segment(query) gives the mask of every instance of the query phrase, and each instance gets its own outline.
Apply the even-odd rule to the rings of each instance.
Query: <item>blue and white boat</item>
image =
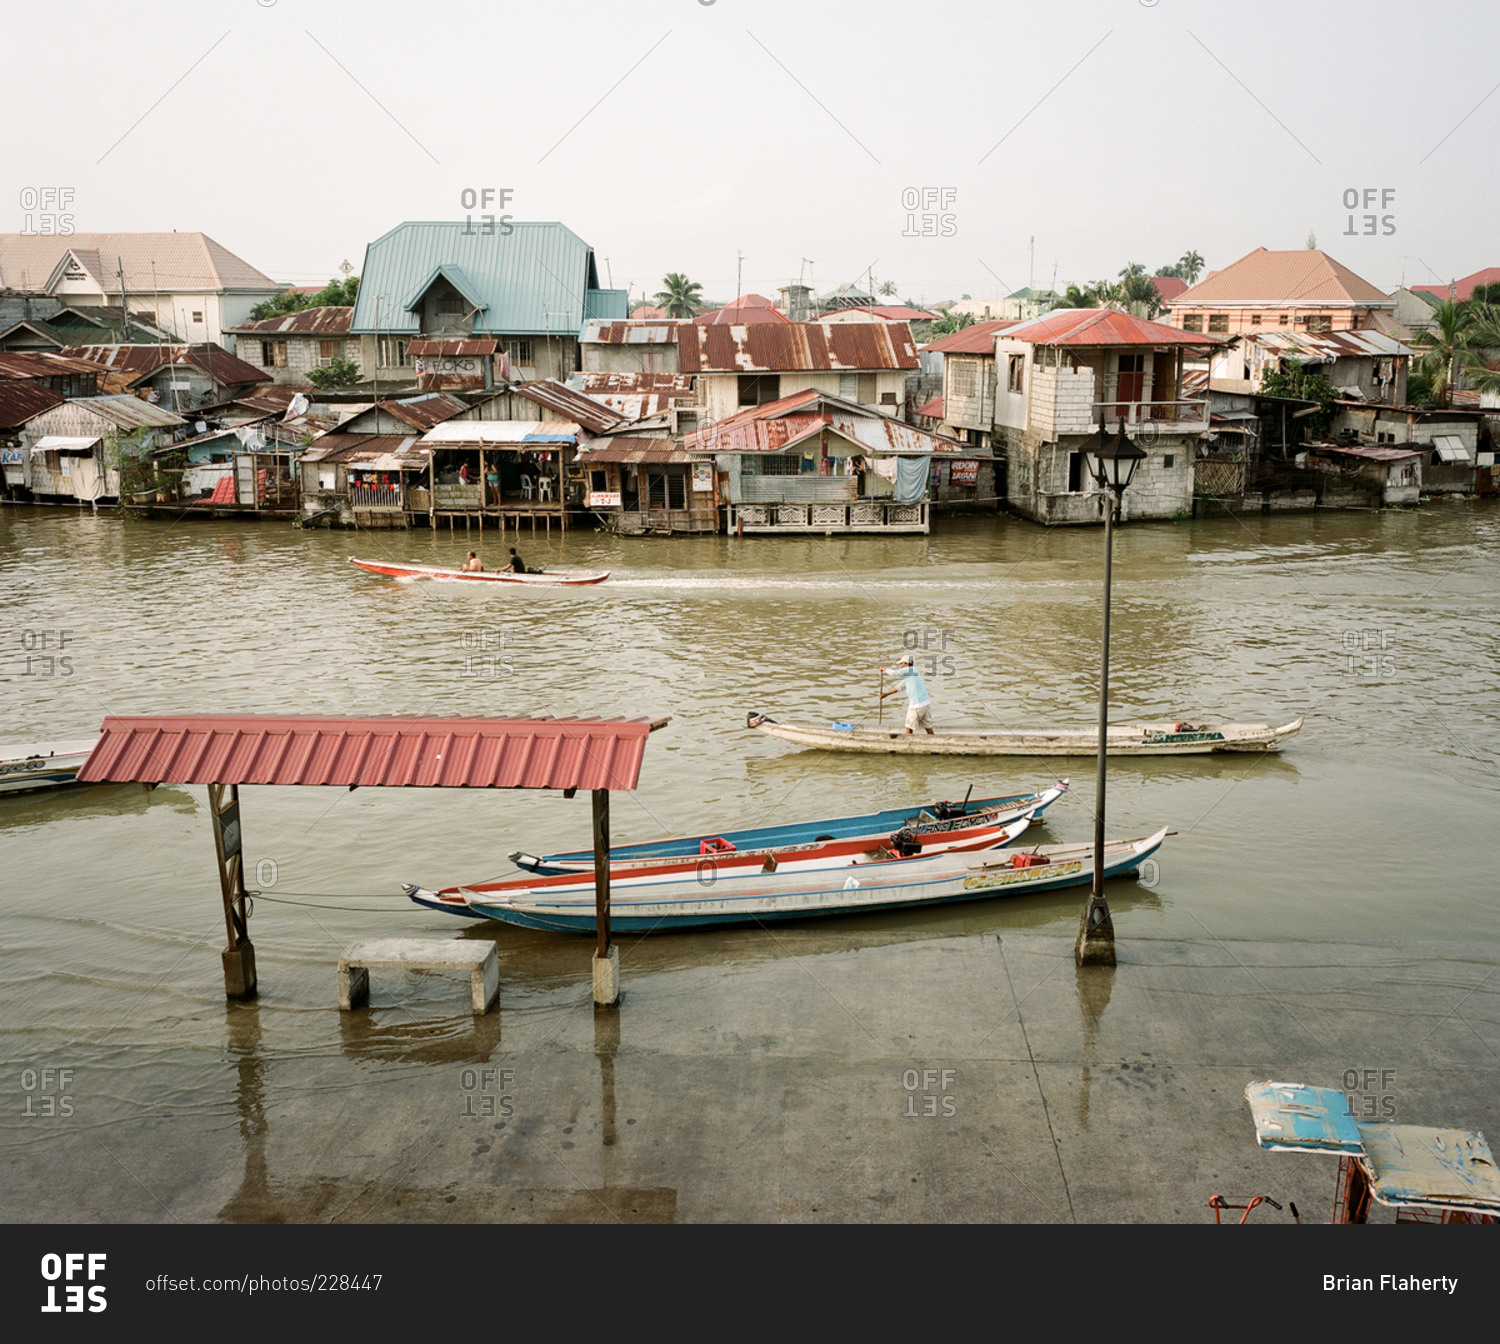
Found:
[[[886,842],[897,831],[909,832],[921,849],[942,849],[944,837],[983,827],[1003,827],[1023,817],[1036,817],[1068,791],[1071,782],[1064,777],[1048,788],[1037,792],[897,808],[868,814],[731,831],[674,837],[652,842],[611,846],[610,860],[612,874],[710,855],[775,856],[783,860],[788,854],[833,842],[864,842],[867,849]],[[506,856],[520,868],[542,875],[593,872],[594,851],[585,849],[538,856],[519,850]]]
[[[73,785],[79,770],[87,759],[98,741],[98,737],[90,739],[0,746],[0,794],[29,792]]]
[[[1039,847],[990,855],[946,854],[813,870],[734,875],[706,881],[690,871],[610,887],[610,927],[618,932],[644,932],[778,922],[815,917],[910,909],[931,905],[1047,891],[1091,883],[1094,866],[1093,844]],[[511,881],[436,893],[409,886],[404,890],[420,905],[461,898],[474,916],[535,929],[595,933],[595,895],[586,884],[574,884],[570,890],[545,877],[538,882]],[[1104,852],[1104,877],[1122,876],[1137,870],[1159,847],[1169,832],[1164,828],[1144,838],[1107,842]]]

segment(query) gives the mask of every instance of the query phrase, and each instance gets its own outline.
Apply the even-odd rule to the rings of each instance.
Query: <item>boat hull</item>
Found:
[[[611,892],[610,929],[634,933],[793,921],[810,918],[892,911],[1061,889],[1091,883],[1094,874],[1092,845],[1038,847],[1035,851],[1050,861],[1038,866],[1014,867],[1014,857],[986,864],[965,856],[944,856],[793,876],[786,879],[741,880],[729,891],[694,891],[692,878]],[[592,895],[552,896],[542,892],[495,901],[476,891],[466,894],[471,910],[484,917],[523,927],[562,932],[595,933],[595,909]],[[1107,843],[1103,873],[1107,879],[1133,872],[1160,847],[1167,833],[1165,829],[1145,838]]]
[[[969,828],[1007,825],[1025,816],[1036,817],[1067,792],[1070,783],[1065,779],[1040,792],[971,800],[963,804],[934,803],[925,807],[894,809],[864,815],[752,829],[678,837],[660,841],[612,847],[610,857],[612,874],[677,860],[694,860],[703,856],[706,847],[727,841],[734,847],[731,854],[717,853],[713,857],[751,859],[773,853],[779,857],[822,843],[841,842],[871,846],[888,841],[892,833],[903,828],[912,828],[925,851],[957,847],[947,841],[960,840]],[[520,868],[543,875],[593,872],[594,856],[591,849],[538,856],[516,851],[507,856]]]
[[[80,741],[56,742],[0,747],[0,794],[27,793],[73,785],[79,770],[87,759],[98,739]]]
[[[375,574],[402,579],[425,579],[496,584],[511,584],[547,586],[589,586],[601,583],[609,577],[609,572],[593,573],[533,573],[515,574],[507,571],[485,572],[468,572],[454,568],[403,564],[349,557],[349,563]]]
[[[980,728],[927,734],[908,734],[900,729],[840,729],[780,723],[764,715],[750,714],[746,726],[798,745],[828,750],[913,755],[1097,757],[1098,729],[1082,728],[994,730]],[[1203,724],[1192,731],[1178,732],[1174,723],[1151,723],[1111,726],[1106,737],[1107,756],[1144,756],[1274,752],[1299,731],[1304,721],[1300,718],[1280,727],[1263,724]]]

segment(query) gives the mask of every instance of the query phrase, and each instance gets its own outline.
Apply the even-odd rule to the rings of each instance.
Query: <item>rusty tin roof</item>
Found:
[[[681,327],[678,334],[679,366],[683,373],[734,373],[749,372],[914,370],[919,366],[909,324],[866,322],[827,325],[813,322],[805,323]]]

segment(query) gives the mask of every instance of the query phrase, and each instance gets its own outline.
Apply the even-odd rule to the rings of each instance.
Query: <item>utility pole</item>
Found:
[[[117,255],[117,271],[120,287],[122,315],[122,342],[129,344],[129,313],[126,295],[122,258]]]
[[[743,253],[737,250],[737,277],[735,298],[737,302],[743,292],[742,287],[742,273]]]

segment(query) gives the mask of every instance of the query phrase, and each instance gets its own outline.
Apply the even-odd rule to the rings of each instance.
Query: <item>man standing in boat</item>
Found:
[[[902,680],[908,697],[908,708],[905,727],[905,732],[910,735],[918,725],[922,726],[928,735],[933,735],[930,697],[922,677],[915,667],[913,656],[908,652],[903,655],[894,669],[879,668],[882,675],[894,675]],[[890,689],[882,691],[880,696],[882,700],[903,688],[899,684]]]

